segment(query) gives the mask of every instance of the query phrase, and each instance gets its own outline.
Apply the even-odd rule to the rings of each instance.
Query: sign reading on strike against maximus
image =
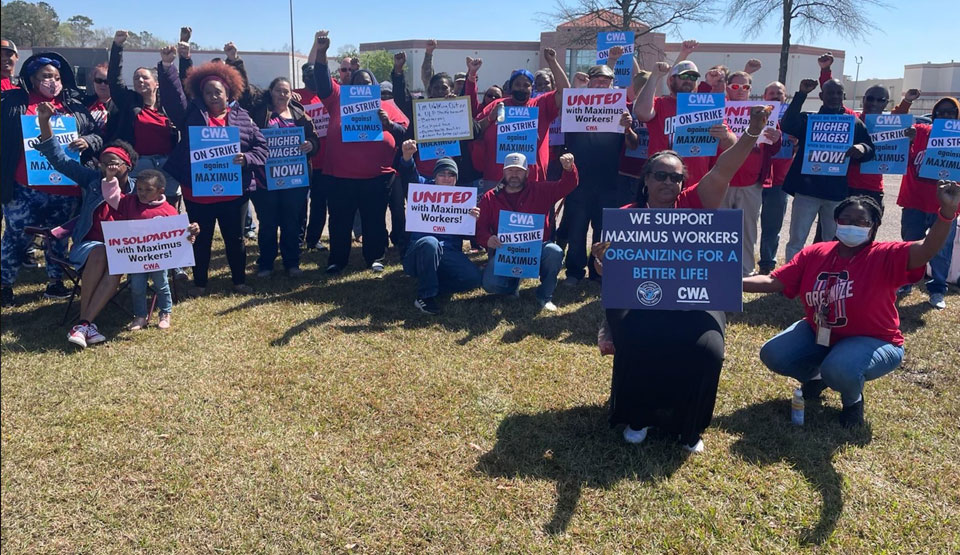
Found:
[[[473,128],[469,97],[461,97],[438,99],[417,99],[413,100],[415,138],[418,142],[436,141],[440,140],[449,141],[469,140],[473,138]]]
[[[193,196],[242,196],[242,181],[241,166],[232,161],[240,151],[239,129],[233,126],[223,127],[189,126],[192,191]]]
[[[936,119],[933,123],[927,146],[924,154],[924,158],[918,173],[920,177],[939,180],[960,180],[960,120],[952,119]]]
[[[913,125],[913,116],[908,114],[866,114],[863,119],[874,145],[875,156],[871,161],[860,163],[860,170],[862,174],[905,174],[907,170],[910,144],[910,140],[904,132]]]
[[[35,115],[21,115],[21,119],[24,153],[24,159],[27,171],[27,180],[29,185],[38,186],[52,185],[59,186],[76,186],[75,182],[54,169],[40,152],[36,151],[35,146],[39,141],[40,130]],[[79,162],[81,153],[65,147],[79,137],[75,117],[55,115],[50,118],[50,123],[55,139],[69,158]]]
[[[602,241],[611,243],[603,257],[602,301],[604,308],[671,310],[709,310],[742,311],[742,272],[740,258],[742,251],[742,210],[632,209],[604,209]]]
[[[517,278],[534,278],[539,276],[540,258],[542,250],[545,215],[531,214],[501,210],[499,214],[498,231],[498,238],[503,245],[496,250],[494,264],[494,275]]]
[[[413,183],[409,185],[406,209],[406,232],[416,232],[474,236],[476,231],[476,219],[468,212],[477,205],[477,187],[457,187]]]
[[[539,108],[522,106],[504,106],[504,121],[497,121],[497,145],[496,160],[498,164],[503,164],[507,154],[517,152],[525,155],[528,166],[537,163],[536,157],[538,140]]]
[[[181,267],[190,267],[195,265],[192,245],[188,240],[189,219],[185,213],[180,215],[141,220],[105,221],[101,224],[105,242],[109,274],[116,275],[142,273]]]
[[[692,156],[696,157],[713,156],[717,153],[718,140],[710,135],[710,127],[723,122],[725,97],[722,93],[679,93],[677,97],[677,115],[674,119],[673,132],[673,148],[682,156]]]
[[[634,54],[635,31],[613,31],[609,32],[599,32],[597,38],[597,57],[596,64],[605,65],[609,56],[610,47],[621,46],[624,54],[618,59],[614,69],[615,75],[615,86],[624,88],[629,87],[631,82],[632,62]]]
[[[604,132],[623,133],[623,128],[620,124],[620,120],[626,108],[626,91],[619,89],[608,89],[587,88],[583,89],[563,89],[562,128],[563,133],[574,132]]]
[[[367,142],[383,140],[383,128],[377,112],[381,109],[381,94],[379,85],[356,85],[341,87],[341,133],[343,142]]]

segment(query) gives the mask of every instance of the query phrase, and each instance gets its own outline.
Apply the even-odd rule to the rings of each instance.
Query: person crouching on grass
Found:
[[[141,220],[178,215],[176,208],[167,202],[164,193],[167,182],[162,172],[155,170],[145,170],[141,171],[135,184],[135,194],[124,194],[121,190],[117,177],[120,166],[109,165],[104,168],[104,175],[101,185],[103,197],[113,213],[113,220]],[[128,327],[129,330],[141,330],[147,326],[148,312],[146,301],[147,279],[152,279],[157,296],[157,303],[160,315],[157,326],[161,329],[168,329],[171,325],[172,297],[165,269],[141,273],[128,274],[135,318]],[[193,243],[199,230],[198,223],[192,223],[187,227],[189,243]],[[130,160],[123,160],[130,167]]]

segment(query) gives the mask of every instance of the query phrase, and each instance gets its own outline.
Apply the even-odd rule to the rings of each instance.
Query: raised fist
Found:
[[[162,63],[165,65],[169,65],[172,64],[177,54],[177,48],[171,45],[163,47],[160,51]]]
[[[483,62],[481,58],[473,58],[468,56],[466,59],[466,63],[468,74],[475,75],[481,67]]]
[[[231,41],[224,45],[223,50],[228,60],[232,61],[238,59],[238,50],[235,44]]]
[[[682,42],[681,47],[681,52],[688,54],[694,51],[699,45],[698,41],[693,39],[689,39]]]
[[[556,59],[556,51],[551,48],[544,48],[543,53],[544,57],[548,64],[553,63]]]
[[[829,69],[832,65],[834,58],[831,52],[827,52],[820,56],[817,61],[821,69]]]
[[[315,43],[318,48],[321,52],[326,52],[330,45],[330,41],[327,30],[318,30],[315,35]]]
[[[799,86],[799,92],[804,94],[808,94],[817,88],[818,84],[817,80],[809,79],[803,79]]]
[[[909,102],[912,102],[918,99],[921,93],[920,89],[908,89],[904,95],[904,99]]]
[[[435,49],[437,48],[438,44],[436,40],[437,39],[429,39],[426,43],[425,50],[427,54],[432,54]]]
[[[191,38],[192,34],[192,28],[188,26],[180,27],[180,36],[179,41],[185,42],[189,42]]]
[[[403,141],[401,148],[403,160],[408,161],[414,156],[418,149],[416,141],[412,139]]]
[[[127,31],[123,30],[116,30],[114,38],[114,44],[121,45],[127,40],[129,35]]]
[[[747,61],[745,66],[744,71],[751,74],[754,73],[762,68],[762,63],[759,59],[753,58]]]
[[[671,68],[671,66],[665,62],[658,62],[655,67],[653,72],[654,76],[662,78],[668,74]]]
[[[564,171],[571,171],[574,165],[574,155],[570,153],[565,153],[560,156],[559,160]]]

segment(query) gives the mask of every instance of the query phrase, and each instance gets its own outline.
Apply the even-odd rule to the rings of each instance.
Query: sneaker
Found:
[[[938,310],[942,310],[946,308],[945,299],[945,295],[942,293],[931,293],[929,297],[929,304]]]
[[[259,270],[256,274],[256,277],[260,278],[264,278],[269,277],[271,276],[273,272],[272,270],[262,269],[263,270]]]
[[[769,275],[775,268],[775,266],[766,265],[762,265],[758,267],[758,272],[756,272],[760,275]]]
[[[912,291],[912,285],[904,285],[897,290],[896,295],[898,299],[905,297],[910,295]]]
[[[171,327],[171,313],[161,313],[158,322],[158,328],[166,330]]]
[[[86,326],[86,345],[92,345],[97,344],[106,341],[106,337],[100,333],[97,327],[94,323],[91,323]]]
[[[314,248],[319,252],[323,252],[328,251],[328,247],[322,243],[323,242],[319,240],[315,243]]]
[[[237,284],[233,286],[233,292],[237,294],[253,294],[253,288],[246,284]]]
[[[823,379],[816,379],[805,382],[801,385],[802,395],[803,399],[807,401],[815,401],[820,400],[822,392],[828,387]]]
[[[343,269],[343,268],[336,264],[332,264],[328,265],[325,271],[326,273],[331,275],[335,274],[339,274]]]
[[[699,454],[704,452],[705,448],[704,443],[702,439],[698,437],[695,442],[687,444],[682,445],[683,449],[693,454]]]
[[[436,297],[431,297],[427,298],[417,298],[414,304],[415,307],[426,314],[436,315],[440,314],[441,310],[436,300]]]
[[[623,432],[623,437],[626,442],[633,444],[640,444],[645,440],[649,429],[649,427],[645,427],[639,430],[634,429],[628,425],[625,428]]]
[[[246,239],[255,239],[257,235],[256,229],[250,229],[252,230],[247,230],[244,235]]]
[[[175,280],[180,281],[189,279],[189,276],[183,268],[174,268],[173,271]]]
[[[57,282],[49,283],[46,288],[44,293],[44,297],[50,299],[68,299],[71,295],[71,291],[64,286],[62,282],[58,281]]]
[[[42,267],[43,253],[42,251],[35,248],[34,246],[25,251],[22,267],[29,268],[38,268]]]
[[[544,310],[551,312],[557,312],[557,306],[551,301],[539,301],[540,307]]]
[[[83,348],[87,347],[87,341],[86,339],[87,325],[79,324],[72,327],[68,334],[68,342]]]
[[[839,419],[842,426],[847,428],[865,425],[864,424],[864,400],[861,394],[861,399],[852,405],[844,407],[842,409]]]
[[[568,276],[562,281],[562,285],[569,287],[575,287],[580,283],[580,279],[573,276]]]
[[[288,277],[295,278],[302,277],[304,273],[303,270],[298,267],[293,267],[286,270]]]
[[[0,290],[0,306],[7,307],[15,306],[15,299],[12,287],[2,287]]]
[[[370,269],[375,273],[380,273],[384,271],[384,265],[380,262],[375,262],[371,264]]]
[[[133,321],[128,325],[127,329],[131,331],[141,330],[147,327],[147,319],[144,317],[135,317]]]

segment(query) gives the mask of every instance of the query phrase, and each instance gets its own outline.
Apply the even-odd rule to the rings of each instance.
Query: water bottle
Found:
[[[791,405],[791,420],[794,425],[802,426],[804,423],[804,413],[805,403],[801,388],[794,389]]]
[[[502,124],[505,120],[505,107],[503,103],[502,102],[498,104],[497,111],[497,121]]]

